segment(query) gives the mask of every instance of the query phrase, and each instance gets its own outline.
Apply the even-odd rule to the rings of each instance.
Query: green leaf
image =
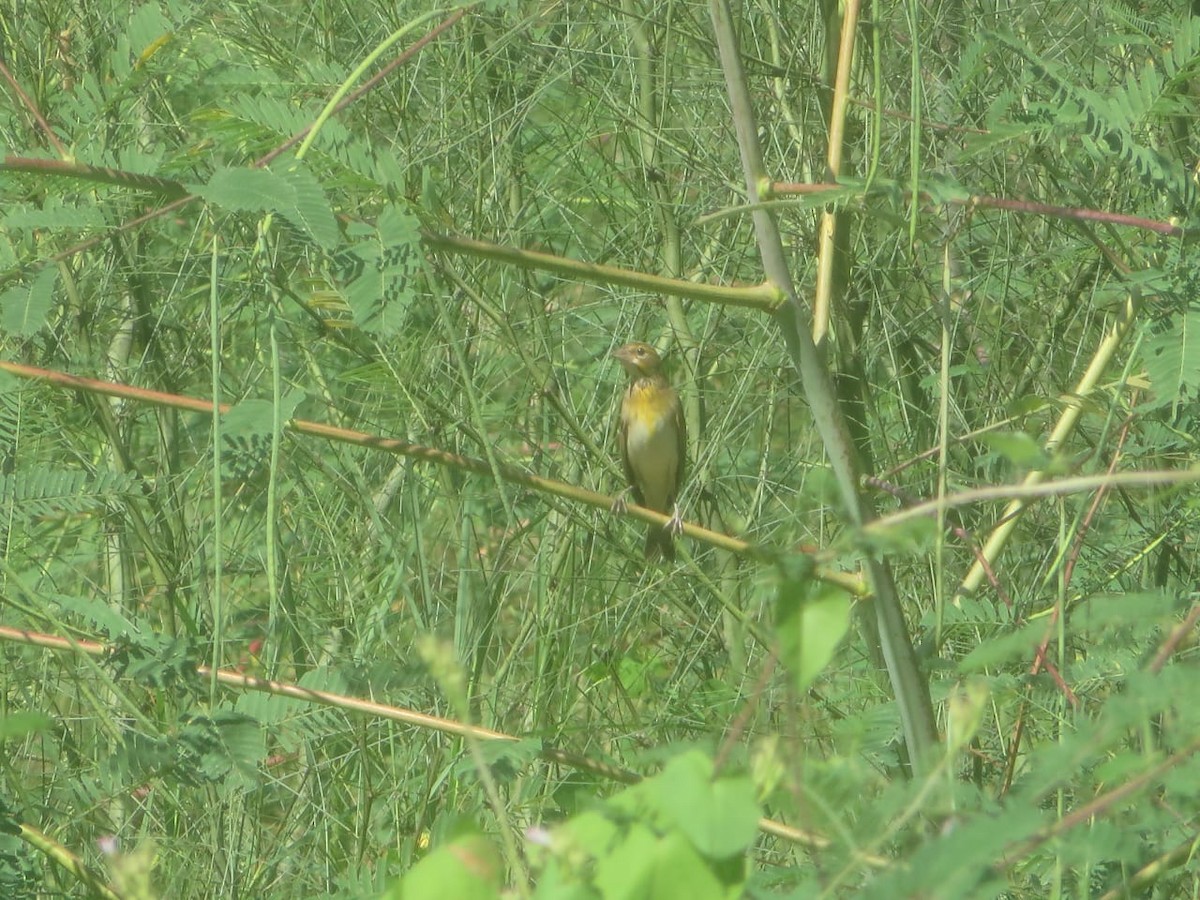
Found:
[[[1031,660],[1033,652],[1046,632],[1046,623],[1036,622],[1026,625],[1010,634],[981,643],[959,662],[958,669],[961,674],[977,672],[1015,660]]]
[[[963,146],[960,158],[967,159],[997,151],[1004,143],[1029,143],[1037,139],[1044,126],[1037,123],[1014,123],[998,119],[988,119],[986,133],[981,135],[972,133],[966,135],[963,140]]]
[[[141,626],[135,622],[131,621],[118,609],[96,596],[76,597],[54,593],[53,598],[62,611],[80,619],[88,625],[90,630],[98,632],[110,640],[121,638],[135,638],[143,633]]]
[[[910,554],[924,552],[935,542],[938,536],[938,524],[935,516],[930,515],[906,520],[893,524],[872,524],[870,529],[859,532],[858,536],[859,546],[864,553],[875,556]]]
[[[250,399],[238,403],[222,416],[221,422],[223,434],[227,437],[235,435],[246,437],[253,435],[267,435],[271,433],[274,420],[273,405],[268,399]]]
[[[192,190],[202,198],[229,210],[264,213],[278,209],[281,184],[277,175],[269,170],[240,168],[219,168],[205,185],[192,186]]]
[[[234,212],[278,213],[325,250],[331,250],[338,245],[340,237],[332,209],[318,180],[298,163],[282,173],[264,169],[236,168],[218,169],[206,184],[191,188],[204,199]]]
[[[57,516],[69,513],[91,512],[102,508],[109,499],[122,501],[138,491],[139,483],[135,476],[118,472],[88,472],[80,470],[64,470],[45,467],[0,476],[0,495],[17,504],[15,512],[23,518],[31,519],[41,516]]]
[[[419,224],[416,218],[391,204],[380,213],[373,233],[369,233],[334,260],[335,278],[342,286],[342,292],[353,313],[355,323],[365,331],[382,335],[399,333],[406,320],[410,305],[415,297],[414,285],[422,263]]]
[[[1027,394],[1009,401],[1005,406],[1006,413],[1012,417],[1020,417],[1043,411],[1050,406],[1050,402],[1044,397],[1034,394]]]
[[[0,720],[0,742],[8,740],[21,739],[27,736],[49,731],[53,728],[54,720],[40,711],[25,710],[6,713]]]
[[[305,168],[297,165],[279,174],[279,179],[286,188],[286,204],[281,204],[279,212],[304,231],[322,248],[328,251],[336,247],[341,239],[332,208],[322,186],[315,176]]]
[[[510,783],[524,772],[530,762],[538,758],[542,741],[530,739],[518,741],[496,740],[482,741],[480,749],[480,753],[492,775],[498,783]],[[478,765],[472,753],[463,756],[454,768],[455,774],[461,777],[476,778]]]
[[[132,54],[140,60],[149,48],[160,43],[172,33],[172,26],[157,4],[142,4],[133,14],[129,23],[127,33]]]
[[[659,775],[652,779],[652,794],[669,822],[687,837],[704,856],[715,859],[722,859],[745,851],[755,839],[761,811],[756,801],[753,782],[746,776],[725,776],[714,779],[712,761],[700,751],[693,751],[672,760]]]
[[[980,442],[984,444],[1018,468],[1040,470],[1046,468],[1049,463],[1049,457],[1045,452],[1041,444],[1031,436],[1022,432],[989,432],[979,436]]]
[[[242,401],[233,406],[222,418],[222,427],[224,435],[245,437],[270,435],[276,418],[273,401],[259,398]],[[296,408],[304,398],[304,391],[290,391],[281,400],[278,418],[281,423],[286,423],[292,416]]]
[[[2,223],[5,229],[76,229],[97,228],[105,225],[105,219],[97,208],[90,206],[71,206],[58,203],[48,203],[44,207],[36,209],[17,209],[4,216]]]
[[[560,830],[578,846],[587,848],[590,852],[597,855],[605,853],[618,836],[619,832],[617,825],[600,811],[591,810],[571,818]]]
[[[440,900],[444,898],[458,898],[462,900],[491,900],[499,897],[502,885],[503,867],[499,853],[491,841],[480,834],[461,837],[444,846],[435,849],[417,863],[385,896],[389,900]]]
[[[30,337],[40,331],[45,324],[53,304],[53,291],[58,275],[57,267],[48,264],[37,274],[29,285],[10,288],[0,296],[0,331],[21,337]]]
[[[921,187],[930,197],[931,201],[937,204],[942,204],[950,202],[966,202],[972,197],[971,191],[950,175],[945,173],[926,173],[921,179]]]
[[[181,717],[183,724],[177,738],[177,760],[185,776],[196,779],[196,783],[206,782],[237,790],[256,785],[258,778],[258,764],[265,756],[265,732],[260,724],[245,714],[223,708],[211,714],[185,715]]]
[[[1148,626],[1173,614],[1182,600],[1173,590],[1146,590],[1114,594],[1099,594],[1089,599],[1087,603],[1071,613],[1071,622],[1073,627],[1086,629],[1090,634],[1105,629],[1120,629],[1131,625]]]
[[[604,898],[627,898],[637,900],[720,900],[728,896],[725,888],[690,842],[677,832],[661,837],[645,826],[638,824],[631,828],[623,841],[609,853],[596,861],[595,882]]]
[[[240,481],[250,482],[265,475],[270,456],[272,428],[276,421],[276,414],[272,400],[252,399],[237,404],[223,418],[222,440],[224,447],[222,458],[223,476]],[[278,420],[281,424],[290,419],[295,408],[304,397],[303,391],[290,391],[281,401]]]
[[[994,815],[979,815],[968,821],[948,821],[940,834],[921,844],[909,857],[909,865],[891,867],[880,874],[860,896],[877,900],[905,897],[954,898],[997,897],[1006,880],[995,869],[997,860],[1003,859],[1005,848],[1034,832],[1042,823],[1042,814],[1035,808],[1015,806]]]
[[[1171,321],[1171,327],[1148,337],[1141,345],[1141,358],[1154,394],[1153,400],[1149,405],[1153,407],[1176,403],[1182,399],[1185,389],[1196,390],[1200,385],[1200,310],[1196,310]]]
[[[779,586],[776,611],[776,633],[779,643],[781,659],[791,672],[797,691],[805,691],[832,659],[839,643],[845,635],[850,625],[851,602],[844,590],[807,579],[795,579],[784,577]]]

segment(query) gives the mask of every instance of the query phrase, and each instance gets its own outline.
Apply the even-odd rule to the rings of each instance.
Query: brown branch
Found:
[[[611,510],[614,497],[552,479],[545,478],[508,466],[492,467],[487,460],[470,457],[431,447],[306,420],[292,419],[285,425],[289,431],[347,444],[377,449],[403,456],[503,480],[541,492],[605,510]],[[0,370],[23,378],[45,382],[60,388],[117,397],[158,406],[212,415],[214,403],[206,400],[68,374],[0,360]],[[683,533],[706,544],[740,555],[757,556],[763,552],[746,541],[690,523],[684,522]],[[864,592],[864,587],[858,578],[848,573],[820,570],[814,576],[860,597]],[[672,517],[642,506],[627,504],[627,515],[647,523],[666,525]],[[233,405],[219,404],[220,414],[227,414]]]
[[[206,665],[197,665],[195,672],[200,679],[212,679],[229,688],[254,691],[359,713],[441,733],[489,741],[518,742],[520,737],[458,721],[342,694],[306,688],[290,683],[259,678],[224,669],[215,670]],[[72,639],[0,625],[0,640],[64,652],[71,652],[100,657],[110,651],[106,645],[97,641]],[[541,760],[596,774],[626,784],[637,784],[643,776],[629,770],[594,760],[582,755],[543,745],[537,754]],[[826,837],[762,817],[758,823],[761,831],[816,849],[824,849],[831,844]],[[886,865],[886,861],[875,858],[862,858],[869,865]]]
[[[32,116],[60,157],[65,158],[70,154],[39,110],[1,59],[0,60],[0,73],[9,84],[11,88]]]
[[[1188,760],[1200,750],[1200,738],[1148,770],[1065,815],[1039,833],[1015,844],[1005,854],[1004,866],[1014,866],[1046,842],[1099,815],[1157,781],[1170,770]]]
[[[181,208],[198,199],[197,195],[188,194],[166,205],[147,212],[140,216],[122,223],[102,233],[89,238],[51,256],[48,261],[61,262],[108,241],[118,234],[132,230]],[[381,80],[398,66],[408,61],[432,40],[441,35],[451,26],[461,20],[470,8],[465,8],[456,11],[399,55],[395,60],[366,82],[362,87],[345,97],[334,109],[338,113],[365,93],[379,84]],[[261,168],[307,136],[311,130],[311,125],[303,129],[251,164],[252,168]],[[0,279],[0,285],[20,274],[18,270]]]
[[[6,156],[0,168],[4,170],[67,177],[98,183],[154,192],[170,199],[185,197],[192,198],[183,184],[172,179],[130,172],[113,168],[93,166],[70,161]]]
[[[1193,236],[1195,232],[1173,223],[1095,209],[1059,206],[1035,201],[1018,200],[980,195],[971,195],[967,197],[939,197],[936,201],[928,192],[920,192],[918,196],[921,202],[929,204],[942,203],[970,208],[988,208],[1039,215],[1076,221],[1093,221],[1138,228],[1173,237]],[[847,185],[831,183],[809,183],[773,182],[770,186],[768,195],[764,198],[792,195],[807,195],[846,190]],[[912,198],[912,191],[904,191],[900,194],[907,200]]]

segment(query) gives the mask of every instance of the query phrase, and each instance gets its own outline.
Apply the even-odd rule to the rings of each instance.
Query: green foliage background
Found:
[[[1197,504],[1194,487],[1127,486],[1065,494],[1031,507],[994,567],[1000,588],[955,595],[1001,509],[993,502],[956,506],[942,531],[929,518],[862,535],[845,528],[797,377],[771,315],[506,264],[420,242],[424,230],[697,282],[754,285],[764,280],[707,4],[518,2],[481,5],[264,169],[252,164],[309,126],[369,52],[433,7],[389,3],[3,2],[2,57],[29,104],[7,83],[0,133],[6,157],[61,159],[119,171],[98,181],[7,165],[0,173],[0,359],[234,405],[223,419],[0,376],[2,626],[113,644],[105,659],[3,644],[0,894],[87,888],[11,831],[31,824],[116,885],[146,873],[159,897],[376,896],[407,871],[413,896],[484,864],[482,882],[455,890],[565,896],[1074,896],[1187,896],[1199,890],[1194,640]],[[844,214],[843,277],[827,352],[848,412],[883,484],[880,505],[1015,482],[1033,468],[1058,476],[1187,469],[1196,464],[1200,276],[1189,240],[1123,224],[962,204],[977,195],[1194,224],[1200,88],[1200,10],[1114,1],[1106,4],[873,3],[857,40],[842,193],[773,200],[797,285],[814,283],[817,216],[831,199]],[[693,437],[685,517],[770,550],[754,560],[685,540],[679,567],[644,568],[638,522],[503,479],[289,432],[293,417],[421,444],[610,494],[621,487],[610,444],[619,374],[608,353],[634,337],[666,347]],[[823,182],[837,12],[823,4],[757,3],[735,11],[768,170],[780,182]],[[888,552],[946,739],[929,773],[911,779],[893,697],[847,617],[847,595],[818,581],[796,550],[816,545],[824,569],[854,571],[871,547]],[[204,663],[454,718],[533,741],[502,748],[270,694],[227,691],[193,674]],[[595,772],[538,761],[543,744],[658,777],[624,792]],[[1076,387],[1123,314],[1125,338],[1086,396]],[[800,842],[746,828],[757,811],[808,833]],[[367,70],[371,75],[449,12],[421,21]],[[1046,446],[1054,424],[1075,404],[1083,413],[1065,441]],[[187,193],[199,197],[137,227],[119,227]]]

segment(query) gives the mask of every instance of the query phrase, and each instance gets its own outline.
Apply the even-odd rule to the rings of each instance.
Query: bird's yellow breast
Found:
[[[636,426],[641,429],[654,430],[673,419],[677,400],[673,391],[648,380],[640,380],[630,385],[623,410],[628,428]]]

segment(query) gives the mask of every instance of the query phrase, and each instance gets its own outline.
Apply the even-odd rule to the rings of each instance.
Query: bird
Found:
[[[625,475],[634,498],[639,505],[672,516],[666,526],[650,525],[647,532],[644,553],[646,560],[672,560],[676,557],[672,539],[682,531],[682,521],[677,502],[684,476],[687,444],[686,424],[679,396],[662,372],[662,360],[654,348],[647,343],[635,341],[624,345],[612,352],[630,378],[620,404],[618,446]],[[625,504],[623,491],[614,504],[614,510],[621,511]]]

